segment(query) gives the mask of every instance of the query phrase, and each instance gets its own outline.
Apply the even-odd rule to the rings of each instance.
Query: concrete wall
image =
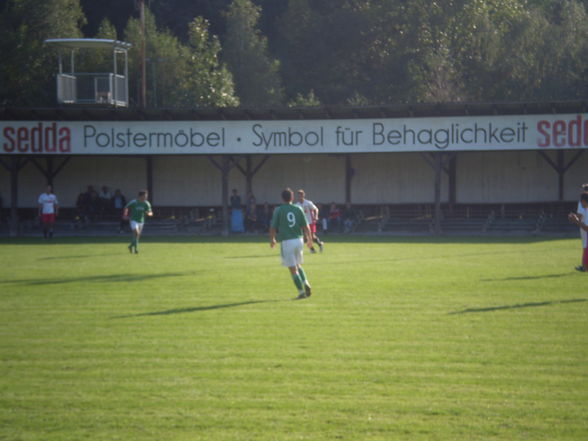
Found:
[[[554,201],[558,198],[558,175],[537,152],[462,152],[457,155],[457,203],[543,202]],[[432,169],[419,153],[397,153],[393,154],[362,154],[352,156],[352,166],[355,171],[351,190],[353,203],[432,203],[434,199],[434,175]],[[253,190],[258,202],[278,203],[280,190],[289,185],[292,189],[304,188],[310,200],[322,203],[343,203],[345,198],[345,157],[330,155],[274,155],[265,163],[253,180]],[[161,206],[196,206],[221,205],[221,174],[205,156],[176,156],[171,157],[155,157],[153,161],[154,203]],[[146,187],[146,160],[139,157],[73,157],[56,178],[54,185],[61,204],[64,208],[74,206],[78,194],[89,184],[97,189],[106,184],[112,191],[118,187],[129,198],[134,197],[138,189]],[[30,162],[23,169],[19,177],[19,206],[35,207],[38,196],[45,188],[45,178]],[[577,200],[581,184],[588,181],[588,155],[584,154],[568,171],[565,178],[565,199],[571,201]],[[8,171],[0,166],[0,194],[7,208],[10,198],[10,183]],[[245,177],[234,167],[230,174],[229,188],[237,188],[243,196],[246,189]],[[448,175],[443,174],[442,201],[448,201]],[[264,156],[253,156],[254,168]],[[570,160],[576,152],[568,151],[565,160]],[[242,158],[240,164],[245,168],[245,162]],[[555,161],[555,153],[549,153]]]

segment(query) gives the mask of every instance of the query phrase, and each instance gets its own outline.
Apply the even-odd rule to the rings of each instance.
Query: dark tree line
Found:
[[[375,105],[408,102],[450,102],[529,101],[582,99],[588,96],[588,23],[586,11],[587,0],[156,0],[145,0],[149,11],[147,15],[148,103],[154,107],[234,106],[261,107],[292,105]],[[91,37],[116,38],[135,43],[131,53],[131,96],[136,98],[138,92],[140,32],[136,0],[0,0],[0,105],[40,106],[54,104],[55,54],[41,44],[45,37]],[[106,62],[103,56],[89,54],[83,60],[83,66],[98,70]]]

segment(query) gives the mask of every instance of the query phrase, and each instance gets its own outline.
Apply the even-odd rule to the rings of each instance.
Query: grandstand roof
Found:
[[[356,107],[342,106],[259,108],[197,108],[183,109],[91,108],[83,107],[21,108],[0,107],[0,120],[85,120],[100,121],[125,120],[129,121],[194,120],[301,120],[375,118],[466,116],[514,115],[529,114],[546,114],[585,113],[588,108],[588,101],[571,101],[498,103],[430,103]]]

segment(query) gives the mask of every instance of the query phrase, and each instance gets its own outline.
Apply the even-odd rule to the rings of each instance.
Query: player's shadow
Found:
[[[77,255],[57,256],[43,257],[36,259],[40,261],[53,260],[68,260],[73,259],[73,260],[85,258],[101,257],[117,255],[116,253],[111,253],[107,254],[95,254]]]
[[[571,276],[576,274],[572,272],[566,272],[568,273],[549,274],[545,275],[531,276],[519,276],[503,278],[493,279],[482,279],[479,281],[486,282],[510,281],[519,281],[530,280],[547,279],[558,278]]]
[[[161,316],[179,314],[200,312],[221,309],[239,307],[249,305],[267,303],[275,303],[289,301],[286,299],[282,299],[278,300],[253,300],[241,302],[221,304],[204,306],[181,308],[177,308],[160,311],[133,314],[111,317],[113,319],[118,319],[140,317],[157,316]]]
[[[6,280],[0,281],[0,284],[9,285],[24,285],[28,286],[49,285],[53,285],[75,283],[83,282],[90,283],[94,282],[99,283],[137,282],[153,279],[185,276],[194,274],[194,272],[176,272],[174,273],[146,274],[130,274],[126,273],[120,274],[93,275],[67,278],[61,277],[57,278],[41,278],[19,279]]]
[[[534,302],[524,303],[523,304],[505,305],[482,308],[472,308],[459,311],[450,312],[449,315],[490,312],[503,310],[507,310],[527,308],[547,306],[559,304],[564,304],[577,303],[588,302],[588,299],[584,298],[579,298],[577,299],[572,299],[557,301]]]

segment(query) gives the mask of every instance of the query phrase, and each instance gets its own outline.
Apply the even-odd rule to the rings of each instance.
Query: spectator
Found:
[[[264,232],[268,231],[270,224],[272,213],[270,205],[266,201],[263,206],[258,211],[258,216],[257,216],[259,228]]]
[[[323,233],[327,234],[328,232],[328,218],[329,214],[324,208],[324,206],[325,205],[321,204],[317,207],[319,208],[320,224]]]
[[[99,196],[97,192],[94,190],[92,186],[89,186],[89,194],[88,211],[89,219],[94,220],[95,215],[99,212],[100,202]]]
[[[76,203],[76,212],[77,210],[76,219],[77,221],[85,223],[89,221],[89,215],[90,195],[89,191],[85,191],[80,193],[77,198]],[[92,188],[89,185],[88,189]]]
[[[231,215],[231,231],[243,233],[244,231],[244,224],[242,207],[241,198],[238,193],[239,192],[235,189],[232,190],[232,195],[230,199]]]
[[[335,203],[333,202],[330,207],[329,213],[329,217],[328,228],[333,231],[340,232],[342,223],[342,216],[341,212]]]
[[[109,212],[111,208],[111,205],[112,195],[107,186],[103,186],[100,193],[99,194],[99,209],[101,214],[103,214]]]
[[[257,228],[257,208],[255,203],[249,203],[247,207],[246,214],[245,227],[246,225],[246,231],[252,233],[256,232]]]
[[[126,228],[129,224],[129,220],[124,218],[123,213],[124,208],[126,205],[126,199],[119,189],[117,189],[113,197],[112,197],[110,205],[119,216],[120,214],[120,221],[119,232],[123,233]]]
[[[352,232],[355,225],[355,219],[356,217],[355,212],[352,207],[351,203],[347,202],[342,217],[343,219],[344,233],[350,233]]]

